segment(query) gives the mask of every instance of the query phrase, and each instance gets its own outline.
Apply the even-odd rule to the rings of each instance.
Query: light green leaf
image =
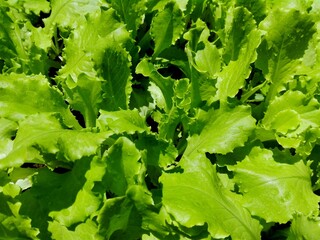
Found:
[[[253,15],[256,22],[259,23],[265,18],[266,14],[266,9],[267,1],[266,1],[264,0],[236,0],[236,5],[246,7]],[[270,2],[272,1],[268,1],[269,3]],[[280,1],[276,1],[279,2],[280,4]],[[281,2],[283,2],[282,0]]]
[[[62,210],[72,206],[79,192],[83,187],[86,182],[85,175],[89,168],[92,158],[83,158],[73,164],[72,170],[62,174],[60,174],[53,172],[47,168],[37,168],[38,172],[32,176],[32,187],[18,196],[17,199],[22,203],[20,211],[21,215],[29,216],[32,220],[32,226],[37,228],[40,230],[39,239],[51,239],[51,234],[48,228],[49,222],[53,220],[49,215],[50,212]],[[70,219],[77,215],[77,212],[70,212]],[[91,209],[87,202],[81,204],[86,205],[85,209]],[[85,222],[85,217],[81,221]],[[67,219],[69,216],[63,216]]]
[[[3,1],[2,5],[7,6],[8,6],[11,8],[13,8],[21,12],[23,12],[29,14],[33,13],[37,15],[38,17],[40,14],[40,12],[48,13],[50,10],[50,3],[46,0],[18,0],[20,1],[12,0],[5,0],[7,1]]]
[[[30,11],[36,13],[34,14],[40,15],[40,13],[41,11],[47,13],[50,11],[50,3],[46,0],[23,0],[18,2],[23,2],[23,6],[27,14],[28,13],[29,15]]]
[[[319,111],[320,106],[319,102],[315,98],[311,98],[299,91],[287,91],[281,96],[274,99],[269,105],[264,117],[262,121],[263,126],[267,129],[277,129],[277,125],[273,125],[283,120],[282,125],[284,125],[288,119],[286,119],[283,113],[279,119],[278,115],[284,111],[289,115],[288,111],[292,111],[291,116],[294,112],[294,114],[299,116],[299,122],[300,128],[296,131],[301,132],[310,127],[316,127],[320,125],[320,109]],[[288,124],[290,125],[290,121]]]
[[[207,223],[209,232],[212,238],[224,238],[231,235],[232,239],[260,239],[260,227],[258,221],[252,219],[249,213],[236,199],[232,197],[231,193],[222,189],[221,184],[216,173],[215,166],[211,165],[210,161],[203,156],[190,159],[183,158],[181,162],[182,173],[165,173],[159,178],[163,185],[163,197],[162,202],[164,207],[172,217],[173,221],[176,221],[182,227],[187,228],[200,227]]]
[[[146,12],[147,8],[146,6],[147,2],[146,0],[112,0],[111,3],[112,7],[116,10],[127,27],[127,29],[132,31],[132,37],[135,38],[137,29],[141,25],[143,21],[144,13]]]
[[[266,101],[268,102],[272,101],[279,92],[284,89],[284,84],[289,82],[301,67],[302,62],[302,58],[315,31],[313,20],[311,16],[293,9],[286,11],[276,9],[268,15],[266,19],[261,22],[260,27],[261,30],[265,31],[265,38],[258,50],[258,58],[256,64],[258,68],[262,69],[266,78],[271,84],[270,88],[268,92]]]
[[[1,159],[7,156],[12,149],[13,147],[13,140],[10,138],[15,137],[15,133],[17,130],[18,126],[15,122],[4,118],[0,118],[0,150],[1,148],[0,155],[0,159]]]
[[[241,7],[239,8],[235,8],[233,13],[228,12],[233,17],[226,23],[227,39],[225,53],[224,57],[227,64],[218,75],[217,87],[218,89],[217,96],[221,101],[226,101],[228,97],[234,97],[243,86],[245,83],[245,79],[249,77],[251,70],[250,64],[255,61],[257,57],[256,50],[260,43],[261,33],[256,27],[256,25],[252,15],[247,9]],[[239,28],[239,26],[244,26],[243,28]]]
[[[255,120],[250,113],[250,109],[244,106],[239,106],[233,109],[220,109],[216,110],[212,109],[202,115],[198,121],[203,125],[200,133],[189,137],[188,141],[188,145],[184,155],[190,158],[196,156],[200,153],[204,153],[204,152],[225,154],[234,150],[235,147],[243,146],[246,141],[255,127]]]
[[[15,133],[18,127],[18,124],[17,126],[16,122],[3,118],[0,118],[0,140],[3,139],[7,139],[12,137],[15,136]]]
[[[176,41],[181,35],[184,29],[184,22],[182,13],[178,6],[173,2],[169,2],[163,10],[157,13],[157,14],[152,20],[150,32],[152,37],[155,42],[155,47],[153,55],[155,57],[159,55],[163,50],[167,48],[172,44],[176,42]]]
[[[2,19],[0,25],[0,58],[4,61],[5,65],[3,71],[21,73],[20,72],[37,74],[39,73],[46,74],[50,66],[47,55],[45,54],[43,50],[37,47],[36,40],[36,28],[32,26],[29,20],[25,17],[21,11],[17,10],[12,7],[8,8],[0,6],[0,18]]]
[[[102,109],[112,111],[123,109],[127,109],[128,107],[130,94],[132,90],[131,85],[131,78],[130,63],[129,54],[123,49],[119,47],[115,46],[106,49],[103,58],[101,67],[102,69],[101,75],[105,81],[102,83],[104,105],[103,103]]]
[[[50,87],[48,80],[43,75],[37,75],[27,76],[24,74],[12,74],[8,75],[0,75],[0,116],[17,121],[19,121],[30,115],[40,113],[53,113],[57,112],[61,114],[65,123],[71,127],[80,128],[79,124],[71,113],[66,104],[61,93],[55,87]]]
[[[98,115],[99,105],[102,101],[102,91],[101,80],[96,77],[90,77],[85,74],[80,74],[77,78],[77,82],[75,83],[69,78],[64,86],[64,89],[66,93],[66,99],[72,108],[79,111],[83,114],[84,119],[85,123],[85,127],[95,127],[97,115]]]
[[[284,9],[288,10],[293,9],[297,10],[301,12],[307,12],[311,7],[314,1],[312,0],[286,0],[278,1],[274,0],[270,0],[265,2],[268,9],[269,10],[270,10],[278,8],[282,10]]]
[[[242,7],[237,7],[235,8],[230,8],[227,13],[225,25],[225,39],[224,44],[225,46],[223,50],[223,58],[225,63],[227,64],[231,61],[236,61],[244,53],[246,53],[250,56],[255,49],[259,44],[260,41],[255,41],[257,45],[250,46],[249,33],[250,35],[252,31],[256,33],[251,36],[256,36],[259,40],[260,35],[257,30],[256,23],[251,12],[249,12],[246,8]],[[242,48],[246,48],[246,51],[242,50]],[[249,49],[247,45],[249,45]],[[251,49],[251,51],[247,50]]]
[[[45,31],[51,33],[54,31],[54,27],[57,25],[64,28],[70,27],[73,28],[79,27],[80,25],[86,21],[85,15],[92,12],[97,11],[100,9],[101,2],[98,0],[71,0],[67,1],[61,0],[52,0],[51,3],[51,13],[48,18],[44,19],[45,27]],[[64,17],[68,15],[70,17]]]
[[[195,56],[194,58],[196,65],[196,69],[200,71],[201,72],[207,72],[210,77],[213,78],[217,75],[215,74],[220,71],[221,63],[221,59],[220,54],[216,46],[208,41],[207,42],[206,40],[204,49],[200,50],[197,51]]]
[[[295,214],[292,223],[290,227],[290,231],[287,240],[301,240],[305,239],[312,240],[316,240],[319,238],[320,234],[320,219],[318,218],[307,217],[301,214]]]
[[[90,76],[94,76],[94,65],[93,67],[91,61],[100,66],[101,64],[105,49],[114,45],[122,45],[129,41],[130,36],[129,32],[125,29],[125,24],[119,21],[114,9],[110,8],[110,9],[90,13],[86,18],[86,22],[72,31],[67,39],[64,39],[65,47],[63,50],[63,57],[66,61],[65,66],[58,71],[62,78],[70,75],[76,81],[75,77],[83,73],[87,74]]]
[[[165,107],[168,112],[171,107],[172,107],[172,98],[174,94],[174,83],[172,79],[168,77],[166,78],[161,75],[157,70],[154,65],[145,58],[143,58],[136,68],[136,73],[138,73],[142,74],[147,77],[148,77],[155,83],[157,87],[159,87],[165,100]]]
[[[142,219],[134,205],[131,200],[123,196],[124,197],[118,197],[107,199],[99,214],[98,218],[99,226],[99,231],[100,235],[105,236],[105,239],[122,239],[135,240],[139,238],[142,234],[141,223]]]
[[[296,148],[303,144],[304,138],[304,133],[310,130],[310,128],[314,129],[320,127],[320,104],[315,98],[311,98],[299,91],[287,91],[281,96],[274,99],[269,105],[266,112],[264,117],[261,122],[262,126],[263,127],[268,130],[274,130],[278,141],[282,146],[288,148],[292,147]]]
[[[234,180],[239,185],[243,198],[243,206],[249,209],[252,215],[258,216],[264,219],[268,222],[274,222],[285,223],[293,218],[294,213],[299,212],[306,215],[313,214],[318,214],[318,208],[319,196],[314,194],[311,187],[310,168],[300,161],[293,164],[279,163],[274,160],[272,151],[255,147],[245,159],[234,166],[227,167],[235,172]]]
[[[20,215],[19,211],[22,203],[16,202],[12,202],[12,198],[7,196],[0,191],[0,203],[1,208],[0,213],[0,238],[5,239],[38,239],[39,229],[35,228],[31,225],[31,219],[26,216]]]
[[[60,224],[61,226],[70,227],[75,224],[81,223],[82,222],[89,217],[99,209],[102,201],[96,196],[89,190],[84,189],[80,189],[78,192],[76,197],[72,205],[64,209],[60,209],[57,211],[50,211],[49,215],[55,222],[56,224]]]
[[[299,114],[295,111],[286,109],[277,113],[277,114],[273,120],[271,125],[272,125],[271,129],[275,129],[279,132],[283,134],[284,134],[291,130],[294,130],[299,126],[300,122],[300,118]]]
[[[72,108],[79,111],[83,114],[85,121],[87,127],[94,127],[96,119],[102,98],[102,83],[103,79],[98,74],[95,68],[102,65],[103,53],[107,47],[115,43],[121,44],[128,40],[129,34],[125,29],[125,25],[116,20],[116,15],[114,9],[109,9],[106,11],[96,12],[88,15],[86,22],[77,28],[73,30],[69,38],[65,40],[65,47],[63,50],[63,57],[66,63],[59,71],[58,75],[55,79],[58,83],[62,85],[67,97],[66,97]]]
[[[1,151],[0,156],[0,160],[4,158],[12,151],[13,147],[13,141],[12,141],[9,139],[0,139],[0,147]]]
[[[107,164],[105,177],[106,179],[107,189],[118,196],[124,196],[129,186],[144,183],[144,176],[145,169],[143,164],[140,159],[141,157],[140,152],[136,148],[133,142],[131,142],[128,138],[120,137],[105,154],[104,157]]]
[[[210,31],[206,25],[203,21],[198,19],[193,27],[189,31],[184,34],[184,39],[188,40],[185,50],[188,58],[188,62],[187,75],[190,80],[191,84],[191,106],[198,107],[201,101],[208,101],[209,103],[213,102],[214,97],[216,94],[216,90],[215,86],[216,80],[215,72],[220,70],[221,61],[217,54],[215,45],[207,40],[210,35]],[[201,58],[204,57],[204,53],[206,55],[204,59]],[[211,56],[207,56],[208,53]],[[211,63],[210,61],[216,61]]]
[[[72,240],[80,240],[84,239],[91,240],[100,240],[104,239],[103,237],[97,234],[98,230],[96,225],[93,221],[89,220],[88,220],[84,223],[79,224],[75,227],[74,231],[70,230],[66,227],[62,225],[55,221],[49,222],[48,230],[52,233],[52,239],[61,240],[59,239]]]
[[[89,156],[97,153],[97,150],[102,143],[111,133],[106,132],[102,133],[95,133],[84,131],[71,130],[67,128],[61,123],[61,119],[58,114],[36,114],[29,117],[20,123],[16,138],[15,138],[12,150],[6,157],[0,160],[0,168],[5,168],[22,165],[25,162],[38,162],[49,161],[46,163],[50,164],[50,158],[43,159],[42,154],[55,154],[58,160],[65,161],[74,161],[80,159],[85,156]]]
[[[103,130],[110,130],[117,134],[120,133],[125,133],[133,134],[137,132],[141,133],[149,130],[148,126],[147,128],[145,117],[142,117],[139,113],[137,109],[133,109],[135,110],[122,110],[109,112],[101,110],[100,115],[98,119],[99,127]]]
[[[155,232],[159,236],[163,237],[169,234],[169,230],[166,221],[168,216],[164,209],[158,210],[155,206],[150,192],[144,187],[140,185],[133,185],[128,188],[125,197],[117,197],[107,200],[101,210],[98,216],[98,221],[100,224],[100,234],[107,236],[107,239],[130,239],[135,240],[142,236],[142,232]]]

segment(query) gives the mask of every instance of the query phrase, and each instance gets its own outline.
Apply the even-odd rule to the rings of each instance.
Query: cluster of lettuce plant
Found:
[[[124,239],[128,240],[229,239],[316,239],[320,236],[319,202],[320,198],[320,2],[315,0],[109,0],[1,0],[0,6],[0,239]]]

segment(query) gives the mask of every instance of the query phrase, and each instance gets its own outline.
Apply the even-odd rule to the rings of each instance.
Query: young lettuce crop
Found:
[[[0,239],[123,239],[127,240],[236,239],[318,239],[320,235],[319,203],[320,197],[320,6],[319,1],[305,0],[197,0],[36,0],[2,0],[0,7]]]

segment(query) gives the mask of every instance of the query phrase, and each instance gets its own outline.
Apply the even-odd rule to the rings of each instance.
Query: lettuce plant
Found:
[[[19,0],[2,0],[0,6],[0,239],[124,239],[128,240],[229,239],[318,239],[320,235],[319,203],[320,197],[320,34],[320,1],[306,0],[104,0]]]

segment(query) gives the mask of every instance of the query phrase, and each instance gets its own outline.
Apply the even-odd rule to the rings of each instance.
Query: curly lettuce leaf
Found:
[[[269,105],[264,117],[261,122],[261,126],[267,130],[272,130],[278,142],[285,148],[299,148],[301,147],[305,153],[310,152],[313,148],[303,148],[306,145],[306,139],[308,139],[308,143],[313,145],[315,141],[311,137],[312,134],[316,139],[320,136],[315,132],[320,125],[320,104],[316,99],[305,94],[299,91],[287,91],[281,96],[274,99]]]
[[[129,110],[109,111],[109,112],[101,110],[100,115],[98,119],[99,126],[103,131],[107,130],[111,130],[115,133],[126,133],[133,134],[137,132],[141,133],[149,130],[149,128],[147,127],[145,118],[140,115],[137,109],[133,109],[135,110]]]
[[[86,21],[85,15],[94,11],[99,10],[101,4],[100,0],[71,0],[67,1],[61,0],[52,0],[51,3],[51,13],[49,17],[44,20],[45,27],[45,31],[52,33],[57,25],[64,28],[70,27],[73,28],[79,27],[80,25]],[[68,15],[70,17],[64,17]]]
[[[291,225],[289,235],[287,239],[288,240],[302,239],[315,240],[320,236],[320,222],[319,218],[314,218],[305,216],[301,214],[295,214]]]
[[[174,2],[169,2],[163,10],[159,11],[153,19],[151,24],[150,33],[155,43],[155,46],[153,56],[155,57],[159,55],[163,50],[167,48],[171,45],[176,42],[176,41],[181,35],[184,29],[183,15],[177,4]]]
[[[279,9],[275,9],[274,11],[270,12],[266,18],[261,22],[259,26],[262,31],[265,31],[264,39],[259,48],[258,49],[258,58],[255,65],[262,70],[267,80],[271,83],[270,88],[268,91],[266,101],[269,103],[277,96],[279,92],[285,89],[284,83],[285,84],[293,80],[293,77],[302,66],[302,58],[315,31],[315,23],[311,15],[306,14],[293,9],[287,11],[283,11]]]
[[[166,212],[162,210],[158,210],[155,205],[150,192],[144,187],[140,185],[133,185],[128,188],[125,196],[111,198],[106,200],[98,216],[98,221],[100,225],[99,232],[101,235],[106,236],[108,240],[113,238],[120,239],[130,239],[134,240],[139,238],[145,232],[155,232],[162,239],[170,233],[169,228],[166,223],[167,217],[168,217]]]
[[[214,99],[216,94],[216,90],[215,86],[216,82],[216,73],[220,72],[221,64],[221,58],[220,53],[216,46],[209,41],[210,31],[206,25],[206,23],[198,19],[194,25],[184,35],[184,39],[188,40],[185,50],[188,58],[187,67],[184,67],[186,74],[190,80],[191,86],[191,106],[196,107],[200,105],[201,101],[208,101],[210,104]]]
[[[46,41],[45,38],[38,35],[37,30],[20,10],[12,7],[8,8],[4,6],[0,6],[0,16],[1,20],[0,27],[0,59],[4,61],[4,67],[0,70],[4,72],[10,72],[36,74],[41,73],[46,74],[50,65],[48,58],[43,48],[38,45],[39,41]]]
[[[49,154],[54,154],[57,159],[51,163],[56,164],[56,160],[62,161],[75,161],[80,159],[83,157],[96,154],[99,147],[110,134],[110,132],[96,133],[85,131],[68,129],[63,123],[59,114],[46,113],[32,115],[20,122],[18,131],[11,151],[2,159],[0,159],[0,168],[17,167],[26,162],[50,163],[52,160],[48,157],[47,159],[42,155]]]
[[[102,61],[108,61],[104,54],[104,50],[106,55],[111,54],[114,48],[113,44],[123,44],[129,40],[129,33],[125,30],[125,25],[117,20],[115,10],[109,9],[94,12],[88,15],[85,23],[71,32],[69,38],[65,39],[65,47],[63,50],[63,58],[65,63],[59,71],[55,79],[63,88],[67,96],[67,100],[74,109],[80,111],[83,115],[86,127],[95,127],[96,120],[101,104],[104,105],[103,100],[103,90],[109,92],[105,95],[113,99],[119,99],[122,108],[126,106],[128,100],[120,100],[123,97],[121,91],[126,91],[125,95],[130,95],[130,88],[122,89],[118,84],[116,79],[123,77],[117,73],[128,74],[128,63],[124,62],[128,56],[120,51],[121,55],[114,55],[110,61],[118,61],[118,68],[114,69],[107,66]],[[109,71],[112,76],[114,73],[116,78],[108,79],[109,83],[105,83],[103,78]],[[102,77],[100,71],[96,70],[102,66],[106,68]],[[116,83],[116,85],[107,89],[105,87]],[[114,104],[112,102],[107,104]]]
[[[132,90],[131,85],[131,77],[132,79],[130,68],[131,62],[130,62],[128,53],[124,49],[119,47],[114,46],[106,49],[102,60],[101,69],[102,67],[101,75],[103,79],[102,87],[103,93],[102,95],[103,99],[103,104],[100,108],[104,110],[113,111],[123,109],[123,110],[128,108],[130,95]]]
[[[199,133],[193,135],[188,138],[188,145],[184,155],[190,158],[196,156],[200,153],[206,153],[204,152],[225,154],[234,150],[234,148],[241,146],[245,143],[255,127],[255,119],[251,116],[249,107],[239,106],[233,109],[219,109],[217,110],[211,109],[200,116],[198,120],[202,126],[202,128]]]
[[[229,193],[222,188],[214,166],[203,156],[195,158],[183,158],[180,165],[182,172],[170,173],[165,173],[160,177],[160,181],[163,185],[163,197],[162,201],[163,205],[168,212],[181,229],[185,229],[186,233],[192,234],[191,228],[203,226],[207,224],[208,231],[213,238],[224,238],[231,235],[232,239],[260,239],[260,226],[257,220],[252,219],[247,209],[243,208],[240,202]]]
[[[272,150],[262,149],[256,146],[245,159],[234,166],[227,167],[235,173],[234,180],[238,185],[243,196],[242,202],[243,206],[249,209],[252,215],[258,216],[264,219],[268,222],[274,222],[285,223],[292,219],[294,214],[297,212],[307,215],[312,214],[318,215],[318,205],[320,198],[312,191],[310,175],[310,168],[301,160],[293,164],[281,163],[274,161]]]
[[[137,31],[139,27],[143,22],[144,15],[147,10],[147,1],[145,0],[112,0],[111,2],[111,6],[115,9],[120,16],[122,21],[126,24],[127,29],[132,31],[132,37],[135,38],[136,34]]]
[[[144,180],[142,176],[145,170],[144,166],[140,159],[141,159],[141,154],[135,146],[129,139],[124,137],[120,137],[108,150],[105,154],[104,158],[106,162],[106,170],[105,179],[106,177],[107,190],[110,191],[118,196],[124,196],[129,186],[139,184],[143,184]]]
[[[39,239],[38,237],[39,233],[39,229],[32,226],[31,222],[31,218],[20,214],[19,212],[21,207],[21,203],[11,200],[13,199],[2,192],[0,192],[0,200],[1,204],[0,217],[0,236],[5,236],[6,239]]]
[[[18,196],[17,199],[21,203],[20,214],[28,216],[32,219],[32,226],[40,230],[39,239],[50,239],[51,234],[48,227],[53,218],[48,215],[61,210],[68,214],[63,216],[67,225],[72,221],[77,220],[75,226],[81,222],[86,220],[87,212],[94,210],[94,206],[90,207],[82,205],[81,204],[82,210],[86,209],[85,211],[81,211],[80,215],[85,215],[82,219],[79,218],[79,209],[74,209],[78,211],[66,212],[65,209],[73,205],[81,193],[83,188],[86,183],[86,179],[85,175],[89,168],[92,158],[88,157],[89,158],[83,158],[75,163],[70,171],[62,174],[56,173],[45,167],[43,168],[37,169],[37,174],[32,175],[32,187]],[[90,194],[94,197],[93,193]],[[61,217],[57,219],[61,220]]]
[[[145,76],[150,78],[150,79],[156,86],[151,85],[151,89],[152,94],[156,96],[155,99],[162,98],[164,99],[164,104],[163,108],[165,108],[168,112],[171,108],[173,103],[172,102],[172,98],[174,94],[174,84],[173,80],[169,77],[164,77],[158,72],[156,68],[148,59],[144,58],[143,58],[136,67],[136,73],[139,73]],[[160,101],[162,100],[158,100],[158,102]]]
[[[16,121],[20,121],[28,116],[39,113],[60,113],[64,122],[69,126],[78,129],[80,128],[79,124],[71,113],[67,105],[64,101],[62,94],[57,88],[51,87],[47,79],[42,75],[9,74],[11,75],[0,75],[0,116],[6,118]]]
[[[56,232],[57,229],[61,229],[61,231],[67,234],[68,237],[86,234],[82,230],[88,228],[93,236],[99,239],[97,224],[93,221],[88,220],[93,216],[95,216],[100,209],[105,197],[105,192],[103,180],[106,173],[106,160],[96,156],[81,162],[88,169],[84,175],[86,180],[81,188],[76,195],[73,203],[65,208],[56,210],[54,208],[48,215],[53,219],[49,223],[48,230],[54,235],[59,235],[60,231]],[[72,169],[74,176],[81,176],[83,170],[77,166]],[[73,226],[77,226],[75,230]]]
[[[256,60],[257,56],[256,50],[260,43],[261,35],[260,31],[257,29],[256,24],[251,13],[247,9],[240,7],[233,9],[233,13],[228,12],[231,16],[230,21],[227,17],[226,28],[226,37],[227,39],[224,51],[224,59],[227,64],[218,75],[217,86],[217,96],[221,101],[226,101],[228,97],[233,97],[238,93],[239,89],[243,87],[245,83],[245,79],[249,77],[251,70],[250,64]],[[240,29],[238,26],[246,26]]]
[[[73,240],[78,239],[78,240],[82,239],[93,240],[104,240],[103,236],[99,235],[97,229],[95,222],[89,219],[86,221],[76,226],[74,230],[69,230],[66,226],[62,225],[55,221],[49,222],[48,230],[52,233],[52,239],[58,239]]]
[[[0,155],[0,159],[1,159],[8,155],[8,153],[12,150],[13,144],[13,137],[14,137],[17,130],[18,126],[16,123],[16,122],[9,120],[5,118],[0,118],[0,148],[1,150]]]

